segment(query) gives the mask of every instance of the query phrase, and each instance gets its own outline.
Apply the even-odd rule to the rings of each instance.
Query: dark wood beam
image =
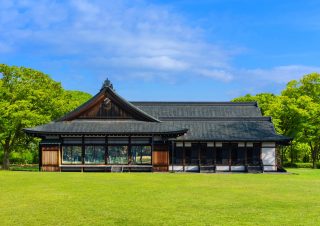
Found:
[[[43,145],[39,144],[39,171],[41,171],[42,163],[42,146]]]
[[[85,143],[84,137],[83,135],[81,141],[82,139],[82,146],[81,144],[82,150],[82,164],[86,163],[85,162],[85,145],[84,141]]]

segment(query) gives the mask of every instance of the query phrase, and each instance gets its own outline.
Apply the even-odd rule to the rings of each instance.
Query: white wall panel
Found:
[[[262,147],[275,147],[275,142],[262,142]]]
[[[216,166],[216,171],[229,171],[229,166]]]
[[[253,142],[247,142],[247,147],[253,147]]]
[[[173,171],[183,171],[183,166],[173,166]],[[173,165],[169,166],[169,169],[172,170],[172,166]]]
[[[214,143],[212,142],[208,142],[207,145],[207,147],[214,147]]]
[[[275,148],[264,148],[260,149],[262,150],[262,160],[264,165],[275,165]]]
[[[185,166],[185,171],[199,171],[199,167],[197,166]]]
[[[277,171],[276,166],[264,166],[264,171],[276,171],[276,169]]]
[[[231,171],[245,171],[245,166],[231,166]]]

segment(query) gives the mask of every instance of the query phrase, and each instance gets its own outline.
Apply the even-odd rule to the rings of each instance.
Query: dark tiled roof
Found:
[[[243,120],[238,119],[234,118],[230,120],[226,118],[206,120],[194,120],[190,119],[188,120],[184,120],[167,121],[165,122],[175,127],[188,128],[187,134],[180,139],[191,140],[203,140],[226,141],[289,141],[290,138],[276,134],[272,123],[268,117],[261,117],[259,118],[243,118]]]
[[[248,117],[241,120],[238,118],[233,118],[229,119],[225,118],[197,119],[193,119],[185,120],[177,119],[173,121],[166,121],[159,123],[154,122],[132,121],[117,121],[97,120],[93,121],[89,120],[79,120],[60,122],[54,122],[26,130],[26,132],[34,134],[52,134],[56,133],[63,134],[142,134],[174,134],[178,135],[186,134],[179,139],[192,140],[204,140],[227,141],[287,141],[289,137],[280,136],[275,133],[273,125],[268,117]]]
[[[227,141],[289,141],[290,138],[276,134],[270,117],[262,117],[261,111],[258,107],[256,102],[243,102],[239,103],[233,102],[130,102],[145,112],[174,127],[187,128],[188,130],[186,135],[179,139],[192,140],[204,140]]]
[[[139,108],[143,111],[153,116],[162,120],[163,117],[167,118],[172,117],[203,117],[207,118],[214,117],[261,117],[262,115],[260,110],[257,106],[257,102],[246,102],[242,103],[226,102],[130,102]]]
[[[121,97],[110,87],[103,87],[99,93],[86,103],[57,121],[24,130],[28,133],[36,135],[45,134],[111,134],[115,135],[122,134],[166,134],[174,136],[186,135],[177,139],[191,140],[232,141],[270,141],[289,142],[290,138],[276,134],[270,117],[262,117],[261,112],[256,102],[235,103],[231,102],[128,102]],[[127,110],[135,114],[137,120],[91,120],[87,119],[77,120],[75,115],[79,114],[104,95],[105,91],[120,103]]]
[[[144,134],[183,134],[186,132],[186,128],[176,127],[168,123],[147,122],[143,121],[123,120],[75,120],[71,121],[53,122],[28,129],[24,129],[27,133],[38,134],[49,134],[58,133],[62,134],[66,133],[77,134],[135,134],[139,133]]]

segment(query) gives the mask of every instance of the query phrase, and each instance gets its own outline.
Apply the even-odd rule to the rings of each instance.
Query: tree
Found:
[[[260,94],[255,95],[257,96],[253,96],[249,94],[245,95],[246,96],[236,98],[231,101],[236,102],[257,102],[262,114],[266,116],[266,112],[270,109],[270,105],[279,97],[271,93],[262,93]]]
[[[313,74],[306,75],[299,81],[294,80],[288,83],[287,87],[282,93],[282,95],[288,97],[288,98],[297,100],[298,106],[300,110],[302,120],[299,121],[299,129],[297,135],[297,139],[303,142],[308,143],[311,151],[311,155],[313,166],[315,169],[318,158],[320,146],[320,74],[316,73],[311,73]]]
[[[316,73],[303,76],[299,81],[294,80],[289,82],[286,87],[279,96],[274,96],[276,95],[266,93],[258,94],[255,97],[248,94],[242,97],[236,98],[232,101],[257,101],[262,111],[263,115],[272,117],[275,128],[278,133],[294,138],[292,144],[296,147],[288,149],[288,148],[283,149],[282,160],[285,155],[286,151],[290,149],[291,164],[294,160],[294,151],[300,150],[306,152],[301,155],[305,160],[310,149],[313,167],[316,168],[316,163],[319,158],[320,146],[320,74]],[[308,144],[309,148],[305,148],[305,144]]]
[[[236,98],[232,101],[242,102],[245,101],[254,101],[258,102],[258,106],[259,106],[263,115],[272,117],[273,123],[277,132],[277,133],[291,137],[293,137],[296,130],[296,121],[299,120],[299,114],[297,114],[297,109],[296,109],[292,99],[285,97],[281,96],[277,96],[273,94],[267,93],[262,93],[255,96],[248,94],[243,97]],[[293,163],[292,152],[292,148],[281,148],[281,163],[283,163],[286,152],[289,150],[291,151],[291,159]]]
[[[35,141],[34,138],[28,137],[22,130],[23,128],[32,127],[41,124],[47,123],[54,119],[60,117],[67,112],[74,108],[74,104],[70,99],[71,94],[65,91],[62,87],[60,83],[54,81],[47,75],[39,71],[22,67],[11,66],[0,64],[0,73],[2,76],[0,79],[0,148],[3,153],[3,168],[8,170],[9,166],[10,153],[24,149]]]
[[[88,100],[93,96],[89,94],[81,91],[73,90],[66,90],[65,92],[66,98],[65,98],[69,109],[72,110],[78,107],[83,103]]]

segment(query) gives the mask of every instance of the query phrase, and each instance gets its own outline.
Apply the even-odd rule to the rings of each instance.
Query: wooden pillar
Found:
[[[229,158],[229,170],[231,173],[231,164],[232,150],[232,143],[230,143],[228,144]]]
[[[201,152],[202,146],[200,142],[198,144],[198,164],[199,170],[200,172],[201,158]]]
[[[167,147],[168,145],[167,150],[168,148],[167,157],[167,164],[168,162],[167,171],[171,170],[169,169],[170,163],[170,142],[168,139],[168,142]]]
[[[185,155],[186,157],[185,152],[185,141],[183,141],[183,171],[185,171]]]
[[[42,163],[42,146],[43,145],[39,144],[39,171],[41,171]]]
[[[82,136],[82,164],[86,163],[85,162],[85,147],[84,140],[84,136]]]
[[[263,170],[262,154],[262,142],[260,142],[259,145],[259,154],[260,158],[259,161],[262,167]]]
[[[154,146],[154,135],[152,135],[151,140],[151,165],[153,161],[152,162],[153,158]]]
[[[104,144],[105,148],[105,163],[107,166],[108,162],[108,136],[105,136],[105,146]]]
[[[247,163],[248,165],[247,160],[247,142],[245,142],[245,148],[244,146],[245,150],[245,167],[247,167]]]
[[[59,165],[59,170],[61,173],[61,167],[60,166],[62,162],[61,148],[62,144],[61,146],[61,143],[59,143],[58,159]]]
[[[275,143],[275,161],[276,171],[279,167],[280,169],[281,162],[279,162],[280,160],[280,150],[281,146],[277,143]]]
[[[174,170],[174,152],[175,144],[173,140],[171,146],[172,144],[172,150],[170,151],[172,151],[171,155],[172,161],[172,173]]]
[[[214,140],[213,144],[214,143],[213,150],[214,154],[213,152],[213,164],[216,171],[216,143]]]
[[[59,164],[62,165],[63,159],[63,152],[62,154],[63,148],[63,137],[62,139],[61,135],[59,135],[59,140],[60,144],[59,148],[60,156],[61,157],[60,160]],[[60,170],[61,172],[61,168],[60,166]]]
[[[128,149],[128,163],[130,166],[132,161],[131,154],[131,136],[129,136],[128,140],[129,138]],[[130,167],[129,170],[130,172]]]

